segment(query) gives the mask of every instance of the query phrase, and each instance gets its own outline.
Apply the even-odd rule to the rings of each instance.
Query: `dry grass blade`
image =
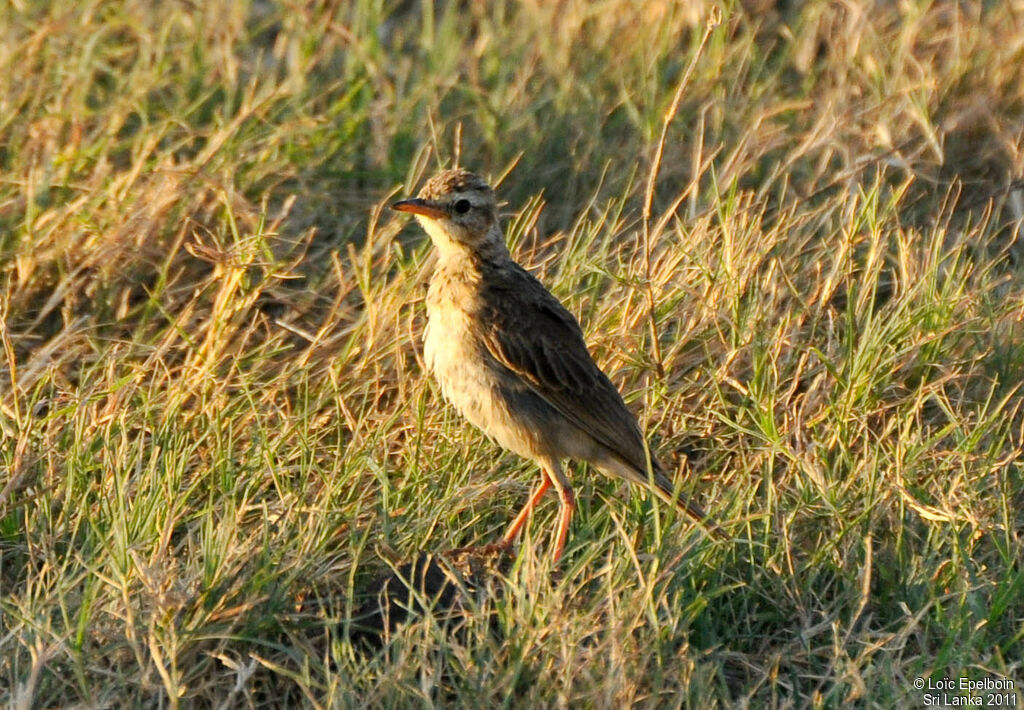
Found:
[[[1020,611],[1024,571],[1024,340],[1021,262],[1024,96],[1019,2],[730,2],[728,22],[710,29],[702,2],[546,2],[158,3],[8,2],[0,15],[0,704],[10,707],[336,707],[483,706],[892,707],[922,704],[912,679],[1012,680],[1018,705],[1024,674]],[[420,349],[430,255],[419,232],[381,218],[389,195],[456,161],[499,182],[512,252],[581,320],[592,355],[630,402],[644,398],[645,426],[684,494],[696,494],[733,539],[715,544],[666,507],[600,476],[575,475],[579,506],[560,566],[547,560],[556,505],[543,500],[508,566],[458,590],[458,624],[447,624],[426,591],[370,651],[353,641],[375,581],[423,555],[494,541],[527,495],[536,472],[463,424],[425,374]]]

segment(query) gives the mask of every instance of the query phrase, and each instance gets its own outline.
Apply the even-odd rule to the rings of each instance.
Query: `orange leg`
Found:
[[[542,481],[536,489],[531,495],[528,501],[517,516],[502,539],[502,544],[510,544],[527,521],[534,508],[545,492],[549,489],[552,484],[550,476],[544,471],[542,471]]]
[[[553,562],[558,562],[562,554],[572,516],[575,509],[575,497],[570,482],[564,474],[556,460],[550,468],[545,468],[552,483],[558,491],[561,504],[561,510],[553,555]]]
[[[560,491],[561,497],[561,511],[558,532],[555,546],[552,558],[554,562],[558,562],[562,554],[572,516],[575,509],[575,497],[572,489],[565,489]]]

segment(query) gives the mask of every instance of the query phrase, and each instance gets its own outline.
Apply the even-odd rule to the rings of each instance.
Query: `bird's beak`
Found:
[[[406,212],[432,218],[441,218],[447,216],[447,212],[442,208],[431,201],[419,198],[415,198],[396,202],[391,205],[392,209],[402,212]]]

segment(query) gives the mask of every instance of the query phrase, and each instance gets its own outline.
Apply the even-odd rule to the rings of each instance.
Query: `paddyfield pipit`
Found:
[[[566,459],[586,461],[605,473],[642,485],[653,484],[653,491],[717,532],[698,505],[678,495],[660,462],[649,452],[639,425],[625,405],[617,389],[591,359],[578,322],[540,282],[511,258],[498,222],[495,193],[481,177],[462,169],[445,170],[428,181],[416,198],[394,203],[393,209],[414,214],[431,239],[439,255],[426,299],[428,319],[424,341],[424,358],[445,396],[467,419],[506,448],[540,464],[542,480],[503,538],[503,544],[510,544],[545,491],[554,486],[562,504],[552,558],[560,559],[575,505],[574,492],[560,462]]]

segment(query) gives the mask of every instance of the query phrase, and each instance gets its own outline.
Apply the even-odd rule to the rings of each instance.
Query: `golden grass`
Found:
[[[0,13],[0,700],[11,706],[325,707],[434,705],[784,707],[921,705],[915,677],[1021,678],[1022,308],[1019,235],[1024,209],[1024,15],[1018,3],[729,3],[699,52],[708,9],[701,4],[598,2],[276,4],[262,1],[191,4],[99,1],[8,4]],[[544,532],[554,507],[542,506],[498,597],[476,596],[458,634],[424,614],[368,653],[351,644],[359,610],[377,576],[414,554],[494,541],[536,474],[457,419],[426,376],[418,349],[430,249],[384,207],[455,158],[501,182],[513,252],[579,315],[596,358],[638,408],[659,450],[700,498],[735,538],[718,544],[630,488],[577,470],[581,503],[564,564],[552,582]]]

